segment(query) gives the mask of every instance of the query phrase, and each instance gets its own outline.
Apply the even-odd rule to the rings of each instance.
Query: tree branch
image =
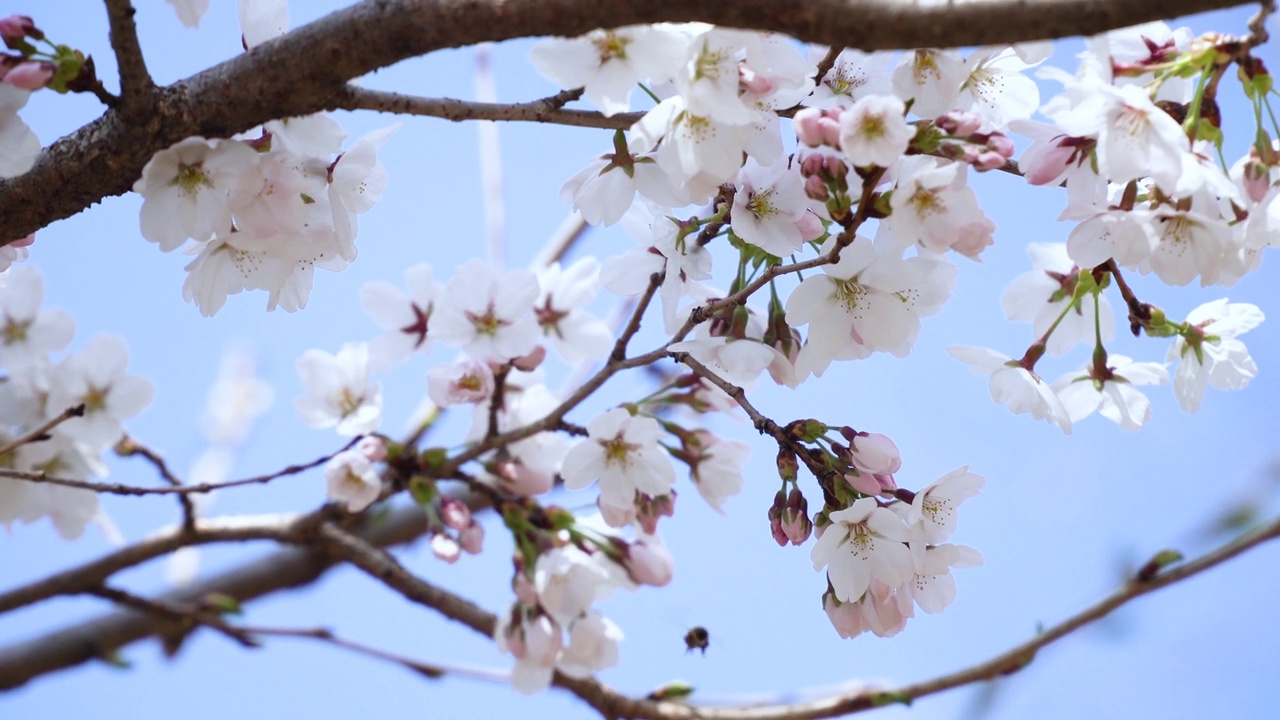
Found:
[[[664,21],[706,21],[732,27],[779,31],[805,41],[864,50],[996,44],[1097,33],[1142,22],[1246,4],[1241,0],[1025,0],[956,0],[944,3],[906,3],[899,0],[744,0],[728,4],[713,0],[651,0],[623,3],[604,3],[581,0],[384,0],[362,3],[334,13],[174,85],[157,90],[145,116],[133,123],[117,108],[46,148],[28,174],[0,183],[0,243],[5,244],[76,213],[107,197],[128,192],[147,161],[158,151],[190,136],[227,137],[280,117],[304,115],[342,106],[348,80],[406,59],[442,49],[537,35],[577,35],[595,28]],[[129,43],[122,31],[117,42]]]
[[[120,79],[120,110],[126,117],[134,117],[144,112],[151,103],[156,89],[147,69],[138,39],[134,18],[136,11],[129,0],[106,0],[110,32],[110,42],[116,57]]]
[[[19,686],[33,678],[99,658],[120,647],[166,631],[172,624],[167,619],[121,610],[0,649],[0,689]],[[290,537],[294,529],[312,527],[328,514],[313,513],[288,522],[262,523],[237,529],[228,521],[199,520],[200,540],[181,540],[176,530],[115,553],[93,562],[0,595],[0,613],[60,594],[79,594],[98,586],[115,571],[136,565],[183,546],[207,542]],[[242,603],[280,590],[310,585],[334,565],[334,559],[311,548],[296,547],[277,551],[260,560],[159,596],[155,601],[172,605],[188,605],[213,592],[229,595]],[[373,547],[383,547],[411,542],[429,530],[426,516],[418,506],[406,506],[395,509],[355,533]],[[478,498],[467,498],[468,505],[479,505]]]

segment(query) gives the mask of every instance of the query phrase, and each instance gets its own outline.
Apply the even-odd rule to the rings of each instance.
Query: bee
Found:
[[[687,653],[697,649],[704,655],[709,645],[709,631],[704,627],[700,626],[696,626],[689,629],[685,634],[683,639],[687,647]]]

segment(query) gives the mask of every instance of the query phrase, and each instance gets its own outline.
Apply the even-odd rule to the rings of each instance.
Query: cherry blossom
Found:
[[[584,307],[590,304],[598,291],[601,265],[594,257],[583,257],[567,268],[562,268],[559,263],[553,263],[539,274],[541,293],[533,311],[544,335],[563,358],[571,363],[603,359],[613,347],[613,333],[602,319],[586,311]]]
[[[1033,322],[1033,337],[1041,339],[1058,322],[1046,343],[1046,352],[1056,355],[1064,354],[1081,341],[1092,341],[1095,334],[1095,316],[1100,324],[1099,332],[1103,341],[1110,341],[1114,334],[1114,320],[1111,306],[1104,296],[1087,293],[1075,303],[1074,294],[1079,270],[1069,256],[1066,245],[1059,243],[1031,243],[1026,247],[1034,269],[1016,277],[1001,296],[1001,305],[1007,318],[1014,321]]]
[[[15,177],[28,171],[33,165],[41,150],[41,144],[38,138],[30,128],[17,114],[25,105],[31,93],[7,83],[0,83],[0,179]]]
[[[806,239],[799,224],[807,212],[803,183],[796,167],[788,168],[784,162],[762,167],[755,159],[748,159],[738,176],[730,225],[737,236],[775,256],[784,257],[797,251]]]
[[[933,545],[944,542],[953,534],[956,526],[956,510],[964,500],[978,493],[985,483],[983,477],[968,471],[968,467],[964,466],[948,473],[916,493],[905,519],[908,524],[920,522],[924,542]]]
[[[327,499],[343,504],[349,512],[361,512],[379,499],[382,489],[382,479],[367,456],[355,449],[339,452],[327,461],[324,467],[325,476],[327,481]]]
[[[921,49],[904,53],[892,75],[894,92],[903,100],[914,99],[913,112],[921,117],[932,118],[954,108],[962,85],[968,73],[964,60],[956,51],[944,50]]]
[[[903,155],[916,133],[916,128],[905,121],[905,106],[901,100],[891,95],[869,95],[858,100],[840,115],[840,146],[846,158],[856,167],[869,166],[889,167]]]
[[[549,686],[558,659],[563,648],[563,637],[561,627],[547,615],[536,612],[517,602],[511,611],[502,615],[495,629],[495,638],[499,651],[510,653],[517,659],[511,677],[513,688],[522,693],[529,694],[540,692]]]
[[[1091,359],[1083,374],[1076,372],[1065,374],[1053,383],[1053,390],[1060,399],[1072,422],[1078,422],[1095,411],[1130,431],[1138,430],[1149,420],[1151,412],[1150,400],[1136,387],[1170,382],[1169,374],[1162,363],[1136,362],[1126,356],[1113,354],[1108,357],[1107,377],[1095,378]]]
[[[1005,405],[1016,414],[1029,413],[1036,419],[1046,421],[1061,428],[1066,434],[1070,435],[1073,419],[1053,388],[1036,374],[1006,355],[984,348],[961,346],[954,346],[947,349],[955,359],[970,365],[975,373],[990,375],[990,392],[993,400],[998,404]]]
[[[365,312],[386,332],[369,343],[371,363],[381,369],[393,367],[408,358],[415,351],[426,353],[429,348],[429,326],[439,293],[433,278],[431,265],[417,263],[403,271],[408,295],[386,281],[372,281],[361,288],[361,302]]]
[[[536,275],[526,270],[498,271],[481,261],[473,259],[461,267],[448,284],[446,294],[439,298],[440,304],[432,318],[436,335],[441,341],[460,348],[473,359],[503,362],[528,354],[537,342],[538,329],[530,314],[539,293]]]
[[[1257,306],[1245,303],[1230,303],[1224,298],[1200,306],[1187,315],[1186,324],[1191,328],[1187,335],[1177,335],[1166,360],[1180,362],[1174,374],[1174,391],[1181,407],[1188,412],[1197,412],[1201,404],[1206,384],[1211,384],[1219,390],[1236,390],[1244,388],[1257,373],[1257,367],[1244,344],[1237,337],[1260,325],[1265,316]]]
[[[588,439],[572,447],[564,458],[561,474],[567,489],[581,489],[598,479],[602,502],[618,508],[631,506],[637,491],[653,496],[665,495],[674,483],[675,473],[669,457],[659,444],[660,427],[655,419],[644,417],[635,417],[624,408],[615,408],[595,418],[587,425]]]
[[[847,48],[840,52],[831,68],[818,84],[805,104],[811,107],[822,108],[849,107],[856,101],[871,95],[888,95],[893,92],[888,74],[893,54],[881,52],[867,54],[855,49]],[[826,53],[826,48],[813,47],[810,52],[816,57]]]
[[[39,308],[43,298],[43,283],[39,273],[34,267],[15,267],[0,275],[0,366],[12,368],[34,362],[66,347],[70,342],[74,333],[74,321],[71,316],[60,310]]]
[[[624,639],[624,635],[619,627],[609,619],[596,612],[589,612],[574,620],[569,626],[569,642],[559,660],[558,669],[569,677],[582,678],[617,665],[619,657],[618,644]]]
[[[66,421],[60,428],[92,448],[103,448],[113,443],[123,435],[121,421],[137,414],[150,404],[153,393],[152,384],[142,377],[124,375],[128,359],[128,351],[124,340],[115,336],[99,335],[90,340],[81,353],[66,358],[54,370],[47,405],[50,409],[71,407],[82,404],[86,407],[83,415]]]
[[[941,253],[953,248],[976,260],[981,250],[990,244],[994,226],[985,216],[977,203],[976,195],[966,183],[966,164],[914,156],[901,159],[894,166],[892,175],[899,180],[890,201],[892,212],[887,224],[903,246],[918,243],[932,252]]]
[[[906,544],[910,534],[900,518],[887,508],[879,507],[875,498],[861,498],[845,509],[830,513],[830,521],[812,550],[811,557],[815,570],[826,569],[837,599],[845,603],[860,599],[875,578],[890,586],[897,586],[911,578],[913,571],[912,556]]]
[[[719,438],[709,433],[701,432],[698,436],[700,453],[691,467],[690,473],[699,493],[713,509],[723,513],[723,504],[728,498],[740,493],[744,484],[743,470],[751,451],[750,445],[739,441]]]
[[[336,355],[314,349],[306,351],[297,362],[297,369],[307,394],[296,402],[300,417],[305,424],[317,428],[336,427],[338,434],[350,436],[368,433],[377,428],[381,419],[382,393],[380,385],[369,383],[369,349],[365,343],[345,343]]]
[[[688,36],[676,26],[635,26],[605,30],[595,30],[577,38],[545,40],[534,47],[529,56],[533,65],[542,74],[565,88],[584,88],[586,94],[606,117],[630,110],[629,98],[640,80],[662,81],[671,77],[682,63],[689,40]]]
[[[960,109],[972,110],[985,119],[991,128],[997,130],[1005,128],[1011,121],[1028,119],[1040,106],[1040,97],[1035,81],[1020,72],[1032,66],[1024,61],[1012,47],[1001,50],[979,50],[970,55],[965,62],[967,76],[961,86],[955,106]]]
[[[589,554],[574,546],[554,548],[540,555],[532,577],[540,606],[560,624],[566,626],[575,618],[587,612],[595,603],[608,597],[627,581],[621,567],[605,558],[603,553]]]
[[[166,252],[178,248],[187,237],[204,242],[219,233],[228,233],[231,228],[230,194],[239,186],[246,174],[255,171],[258,155],[246,144],[231,140],[209,140],[192,136],[156,154],[144,167],[142,175],[132,188],[144,198],[141,213],[141,231],[144,238],[159,245]]]
[[[459,404],[470,403],[479,403],[490,397],[494,391],[495,383],[493,372],[488,363],[474,360],[465,360],[458,363],[433,367],[427,374],[428,386],[428,395],[439,407],[448,407]]]

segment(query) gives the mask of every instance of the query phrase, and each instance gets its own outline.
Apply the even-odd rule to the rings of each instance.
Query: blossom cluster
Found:
[[[100,456],[124,436],[122,421],[140,413],[152,400],[151,382],[126,373],[128,350],[122,338],[104,335],[92,337],[80,352],[54,362],[50,356],[66,349],[74,336],[74,320],[61,310],[42,308],[43,281],[34,267],[19,266],[0,273],[0,366],[7,375],[0,388],[0,447],[25,437],[72,408],[80,408],[70,418],[0,456],[0,467],[75,480],[85,480],[107,474]],[[0,477],[0,523],[9,526],[15,519],[30,523],[48,516],[63,538],[78,538],[90,522],[99,522],[110,538],[117,534],[101,510],[97,494],[89,490]]]
[[[141,234],[166,252],[181,248],[194,258],[188,265],[182,295],[208,317],[216,313],[231,295],[247,290],[268,291],[267,309],[300,310],[308,303],[316,268],[340,272],[356,259],[357,217],[375,206],[387,184],[387,174],[376,155],[395,127],[369,133],[343,151],[344,130],[327,114],[267,121],[256,136],[228,139],[188,138],[157,154],[148,162],[133,189],[142,196]],[[240,3],[240,16],[247,49],[284,33],[289,21],[285,2]]]

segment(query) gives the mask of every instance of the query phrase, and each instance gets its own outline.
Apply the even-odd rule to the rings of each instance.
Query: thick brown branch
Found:
[[[330,15],[170,87],[158,90],[144,122],[130,122],[116,109],[47,147],[28,174],[0,183],[0,242],[5,244],[82,210],[106,197],[126,193],[154,153],[189,136],[227,137],[275,118],[302,115],[341,106],[347,81],[404,59],[447,48],[539,35],[577,35],[595,28],[662,21],[706,21],[734,27],[779,31],[806,41],[870,50],[891,48],[983,45],[1096,33],[1146,21],[1246,4],[1240,0],[1046,0],[956,0],[944,3],[909,3],[898,0],[742,0],[730,4],[709,0],[645,0],[641,2],[607,3],[579,0],[386,0],[361,3]]]

